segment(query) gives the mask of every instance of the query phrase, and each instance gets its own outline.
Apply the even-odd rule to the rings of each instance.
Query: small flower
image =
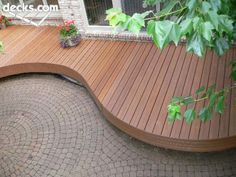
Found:
[[[66,31],[69,31],[70,29],[70,27],[68,26],[66,26]]]
[[[64,27],[61,25],[59,25],[58,28],[60,30]]]

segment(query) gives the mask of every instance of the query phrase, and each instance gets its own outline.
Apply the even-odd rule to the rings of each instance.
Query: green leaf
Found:
[[[182,102],[184,98],[182,97],[173,97],[171,101],[171,103],[175,103],[176,104]]]
[[[169,37],[169,34],[171,30],[173,24],[174,23],[166,20],[164,21],[157,21],[155,26],[155,30],[156,36],[157,37],[155,41],[156,41],[156,45],[160,48],[162,49],[166,46],[169,41],[168,42]]]
[[[147,34],[150,36],[152,36],[155,30],[155,21],[154,20],[150,20],[149,22],[148,20],[147,27]]]
[[[147,32],[153,38],[154,42],[158,47],[162,49],[171,41],[172,41],[177,45],[180,39],[180,29],[179,25],[173,22],[168,20],[163,20],[165,21],[151,21],[148,23]]]
[[[224,104],[225,96],[223,95],[224,96],[220,96],[217,101],[216,108],[215,107],[216,112],[222,114],[224,110]]]
[[[202,36],[197,33],[195,33],[195,34],[189,37],[189,39],[187,39],[187,51],[189,52],[193,52],[200,57],[203,57],[205,55],[206,47],[206,46],[203,40]]]
[[[160,11],[155,14],[157,16],[158,16],[169,13],[170,11],[171,13],[171,11],[175,6],[175,5],[179,3],[177,0],[171,0],[173,1],[169,1],[167,5]]]
[[[230,76],[235,82],[236,78],[236,61],[234,60],[233,59],[230,63],[232,68],[231,67],[231,72]]]
[[[232,70],[231,74],[230,75],[231,78],[235,81],[236,81],[236,70]]]
[[[150,13],[154,12],[152,11],[145,11],[147,12],[143,12],[141,15],[143,19],[144,18],[148,16],[149,14],[150,16]]]
[[[185,18],[185,20],[181,22],[180,26],[181,30],[181,35],[186,35],[187,33],[191,33],[193,28],[193,26],[192,19],[187,18],[186,20]]]
[[[219,14],[218,16],[217,12],[211,10],[211,11],[208,12],[208,16],[210,21],[211,21],[217,31],[219,28],[218,29],[219,25]]]
[[[4,50],[4,45],[2,41],[0,41],[0,52],[1,54]]]
[[[144,15],[142,14],[135,13],[132,17],[128,17],[127,20],[124,25],[127,26],[128,31],[132,32],[133,33],[138,34],[140,32],[141,28],[145,26]]]
[[[182,101],[185,106],[186,104],[186,106],[192,103],[194,103],[194,100],[192,96],[187,96],[189,97],[184,97],[183,101]]]
[[[218,97],[218,95],[213,92],[210,96],[209,101],[209,107],[208,105],[209,109],[213,109],[213,108],[216,103],[216,101]]]
[[[113,27],[116,27],[119,23],[123,23],[126,22],[127,18],[127,17],[123,12],[122,14],[122,10],[118,8],[113,8],[106,11],[107,16],[106,19],[107,20],[109,21],[109,25]]]
[[[203,13],[207,13],[210,9],[211,8],[211,4],[209,2],[205,1],[204,2],[203,0],[201,9]]]
[[[215,86],[216,88],[215,84],[213,85],[211,85],[206,92],[206,95],[209,99],[213,93],[214,95]]]
[[[194,10],[197,6],[198,3],[197,0],[187,0],[187,6],[190,11]]]
[[[168,105],[168,120],[172,122],[173,121],[177,119],[181,119],[181,117],[180,106],[176,104],[172,104]]]
[[[219,18],[219,23],[220,27],[219,25],[219,30],[221,33],[224,32],[231,34],[233,33],[233,21],[229,19],[229,16],[225,15],[220,15]]]
[[[227,39],[220,37],[222,38],[217,38],[215,42],[215,48],[214,48],[216,52],[219,56],[222,56],[225,52],[225,51],[229,49],[229,45],[228,41],[225,40]]]
[[[210,0],[210,3],[214,12],[215,10],[216,12],[220,9],[222,4],[221,1],[222,0]],[[227,3],[227,2],[226,1],[226,3]]]
[[[148,6],[152,6],[156,5],[159,1],[160,0],[144,0],[143,5],[144,9],[145,8]]]
[[[233,67],[231,68],[235,68],[236,70],[236,61],[234,60],[233,59],[230,63],[230,65]]]
[[[175,44],[177,46],[181,36],[181,30],[179,25],[175,23],[172,25],[172,26],[171,30],[169,34],[169,41],[173,41]]]
[[[204,122],[210,119],[211,117],[211,113],[208,107],[204,107],[204,108],[200,110],[199,115],[200,119]]]
[[[111,17],[109,18],[111,18],[116,15],[120,13],[122,13],[122,9],[120,8],[111,8],[107,10],[106,11],[107,16],[108,14],[107,18]]]
[[[169,41],[168,42],[169,36],[169,34],[171,30],[173,24],[174,23],[166,20],[163,21],[156,21],[155,24],[155,29],[152,34],[154,41],[154,42],[158,47],[162,49],[166,46]]]
[[[188,109],[188,111],[187,109],[184,115],[185,118],[187,123],[189,124],[193,123],[192,122],[196,117],[196,111],[192,109]]]
[[[197,95],[198,95],[205,91],[206,87],[205,89],[205,86],[203,86],[199,88],[195,93]]]
[[[134,15],[133,13],[132,20],[135,20],[139,25],[144,27],[145,25],[145,23],[144,18],[146,14],[141,14],[135,13]]]
[[[196,29],[196,31],[200,29],[200,24],[204,23],[203,22],[203,20],[197,16],[193,18],[193,27],[195,31]]]
[[[211,41],[212,35],[212,31],[214,28],[214,26],[208,21],[201,24],[201,31],[202,35],[207,41]]]

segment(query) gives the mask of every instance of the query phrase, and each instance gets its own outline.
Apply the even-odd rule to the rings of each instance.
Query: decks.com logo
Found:
[[[34,5],[28,5],[24,4],[16,5],[11,5],[8,3],[5,5],[3,5],[2,10],[6,12],[31,12],[35,11],[40,12],[52,12],[59,11],[59,9],[58,5],[38,5],[35,9]]]

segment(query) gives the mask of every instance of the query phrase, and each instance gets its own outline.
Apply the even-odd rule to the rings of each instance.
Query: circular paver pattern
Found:
[[[199,177],[236,176],[236,150],[229,150],[224,152],[206,153],[187,153],[162,149],[145,144],[130,137],[123,133],[107,122],[101,114],[88,93],[85,88],[79,86],[69,82],[57,76],[47,75],[22,75],[0,80],[0,177],[110,177],[117,176],[130,177],[134,177],[138,176],[143,177],[153,176],[180,177],[194,176]]]

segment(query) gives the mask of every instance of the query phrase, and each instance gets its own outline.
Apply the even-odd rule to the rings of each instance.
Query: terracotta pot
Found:
[[[77,46],[80,42],[81,40],[81,35],[79,34],[75,36],[71,36],[66,38],[61,38],[60,40],[60,44],[62,48],[65,48]]]

